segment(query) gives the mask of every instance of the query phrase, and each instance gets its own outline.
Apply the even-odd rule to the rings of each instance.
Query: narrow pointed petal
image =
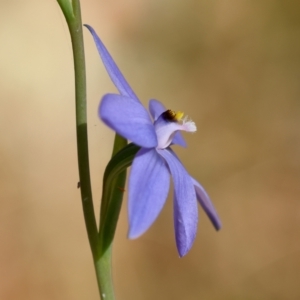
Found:
[[[138,237],[144,233],[153,223],[162,209],[167,197],[170,183],[170,174],[164,161],[154,149],[144,149],[142,148],[136,155],[133,162],[129,179],[129,188],[128,207],[130,228],[129,231],[129,238],[133,239]]]
[[[167,110],[165,106],[159,101],[155,99],[151,99],[149,102],[149,110],[154,121],[156,121],[161,114]],[[185,147],[187,146],[185,141],[181,133],[180,132],[176,132],[172,140],[172,144],[177,144],[183,147]]]
[[[164,150],[157,150],[160,155],[165,159],[168,165],[173,179],[174,185],[174,221],[176,241],[178,252],[181,257],[187,254],[191,247],[194,241],[196,235],[198,220],[198,211],[195,190],[193,183],[189,175],[179,160],[173,154],[168,148]]]
[[[110,77],[113,82],[118,90],[122,95],[130,97],[136,101],[140,102],[139,101],[137,97],[126,80],[116,64],[106,48],[98,36],[93,28],[89,25],[85,24],[84,26],[88,28],[92,35],[101,58]]]
[[[104,123],[125,138],[142,147],[149,148],[156,147],[157,143],[157,139],[153,124],[147,111],[141,103],[125,96],[114,94],[107,94],[102,99],[99,108],[99,115]]]
[[[216,230],[217,230],[221,229],[222,225],[219,217],[215,208],[208,195],[202,186],[195,179],[191,177],[192,180],[195,188],[196,194],[197,199],[203,209],[204,210],[211,221]]]

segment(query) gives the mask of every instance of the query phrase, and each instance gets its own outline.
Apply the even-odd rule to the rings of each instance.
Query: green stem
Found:
[[[82,27],[80,4],[80,0],[57,0],[63,12],[67,22],[71,37],[74,60],[75,82],[77,143],[79,174],[82,204],[86,228],[94,263],[100,295],[102,300],[115,300],[114,296],[111,272],[111,255],[112,243],[118,218],[123,196],[123,190],[126,179],[126,166],[121,167],[124,169],[117,172],[111,172],[116,175],[108,181],[107,189],[111,191],[102,199],[100,219],[103,226],[100,227],[98,232],[95,216],[92,196],[89,164],[87,122],[86,87],[86,77],[84,51]],[[127,144],[126,140],[116,134],[112,157]]]
[[[78,162],[80,183],[81,195],[84,218],[90,246],[93,258],[99,290],[102,285],[101,282],[105,276],[110,276],[104,273],[99,271],[98,262],[100,255],[100,251],[97,225],[95,215],[92,195],[90,175],[88,145],[87,122],[86,86],[86,76],[83,37],[80,4],[79,0],[57,0],[63,12],[67,22],[71,37],[74,63],[75,83],[76,113],[76,124],[77,142]],[[108,292],[102,290],[102,293],[109,294]],[[105,300],[115,299],[113,298],[105,298]]]
[[[76,115],[77,148],[78,154],[78,160],[81,196],[85,222],[91,249],[94,259],[97,257],[98,242],[97,237],[98,235],[93,203],[91,185],[89,163],[88,143],[87,126],[87,116],[86,93],[86,77],[83,38],[82,26],[79,0],[74,0],[67,3],[72,3],[72,10],[70,14],[65,13],[64,11],[68,25],[71,37],[73,52],[74,63],[75,81]]]
[[[111,257],[112,255],[112,245],[110,245],[110,246],[101,256],[95,263],[95,269],[97,270],[97,274],[98,282],[100,290],[100,295],[102,300],[113,300],[115,299],[114,294],[114,289],[112,279]]]

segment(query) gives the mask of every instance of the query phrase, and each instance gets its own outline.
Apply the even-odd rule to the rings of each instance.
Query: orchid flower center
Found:
[[[176,112],[171,110],[168,110],[163,113],[162,112],[162,116],[166,121],[175,122],[182,120],[182,118],[184,114],[184,113],[180,111]]]
[[[166,148],[170,145],[175,134],[178,130],[189,132],[196,132],[196,127],[195,123],[186,116],[184,117],[184,113],[180,111],[176,112],[171,110],[167,110],[161,114],[154,123],[155,130],[157,135],[158,144],[157,149],[162,149]]]

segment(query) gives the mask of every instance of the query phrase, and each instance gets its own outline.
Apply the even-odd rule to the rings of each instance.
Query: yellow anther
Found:
[[[178,121],[179,121],[183,118],[184,114],[184,112],[179,111],[178,110],[175,114],[174,118]]]
[[[176,112],[171,110],[166,110],[168,111],[165,111],[162,115],[163,118],[168,121],[175,122],[182,120],[184,113],[180,111]]]

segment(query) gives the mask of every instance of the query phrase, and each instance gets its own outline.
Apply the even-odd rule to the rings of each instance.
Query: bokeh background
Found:
[[[113,250],[114,279],[117,298],[122,300],[183,299],[195,300],[254,299],[300,299],[300,24],[300,2],[296,0],[214,0],[134,0],[120,1],[81,0],[83,21],[93,26],[102,38],[128,80],[146,106],[150,98],[160,99],[169,108],[186,112],[197,123],[198,133],[186,136],[189,148],[176,150],[189,172],[201,182],[210,194],[223,222],[223,229],[216,233],[201,209],[197,240],[188,255],[180,260],[175,247],[172,214],[172,194],[157,221],[145,235],[134,241],[126,240],[127,226],[126,198],[123,205]],[[98,299],[98,292],[80,202],[75,141],[74,90],[71,47],[67,26],[55,0],[0,0],[0,201],[0,299],[61,300]],[[104,69],[89,33],[84,30],[87,70],[89,134],[92,178],[95,205],[98,212],[101,192],[101,175],[110,156],[114,134],[100,122],[97,116],[97,108],[102,95],[115,89]]]

